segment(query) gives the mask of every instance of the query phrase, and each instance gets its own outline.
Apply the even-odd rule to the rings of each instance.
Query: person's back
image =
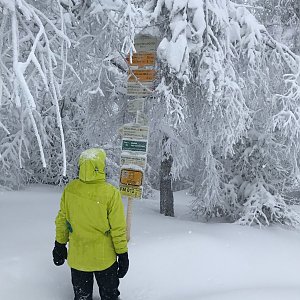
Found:
[[[105,152],[101,149],[89,149],[82,153],[79,160],[79,179],[72,180],[65,188],[61,199],[60,210],[56,219],[56,246],[53,251],[54,262],[58,265],[65,260],[59,260],[59,255],[55,258],[55,253],[65,255],[64,245],[69,241],[68,259],[68,263],[72,270],[72,282],[74,287],[75,299],[86,297],[85,299],[92,299],[92,282],[88,287],[84,287],[87,281],[91,281],[94,273],[99,286],[101,298],[115,300],[119,294],[118,289],[119,282],[118,277],[122,277],[126,274],[128,267],[127,242],[126,239],[126,225],[123,206],[119,192],[115,187],[105,182]],[[101,278],[105,278],[108,276],[107,271],[116,278],[107,279],[114,283],[109,294],[105,296],[104,291],[108,288]],[[119,258],[119,269],[117,274],[118,265],[116,262],[117,255]]]

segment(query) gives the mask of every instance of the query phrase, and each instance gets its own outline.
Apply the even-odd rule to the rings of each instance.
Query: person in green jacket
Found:
[[[63,192],[60,204],[60,209],[55,221],[56,227],[56,233],[55,246],[53,250],[53,260],[56,266],[62,265],[66,258],[71,269],[72,282],[75,296],[74,300],[92,300],[93,286],[93,279],[95,275],[100,294],[102,300],[116,300],[120,294],[119,289],[119,278],[123,278],[128,270],[129,264],[124,209],[119,190],[106,182],[105,173],[105,164],[106,154],[103,149],[93,148],[83,152],[79,159],[79,178],[72,181],[66,186]],[[68,242],[68,251],[65,247]]]

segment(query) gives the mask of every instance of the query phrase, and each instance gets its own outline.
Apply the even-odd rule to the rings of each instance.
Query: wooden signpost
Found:
[[[144,113],[144,97],[151,95],[154,89],[154,82],[156,74],[155,67],[157,43],[157,39],[148,35],[141,35],[136,37],[135,44],[136,53],[126,58],[129,67],[127,85],[127,95],[136,97],[137,99],[129,100],[128,107],[128,112],[136,114],[135,123],[125,124],[119,129],[123,136],[122,141],[122,150],[120,162],[121,167],[120,178],[120,191],[122,195],[128,197],[127,216],[127,241],[130,241],[130,231],[131,227],[133,199],[139,199],[142,197],[144,173],[146,167],[148,142],[148,125],[148,121]]]

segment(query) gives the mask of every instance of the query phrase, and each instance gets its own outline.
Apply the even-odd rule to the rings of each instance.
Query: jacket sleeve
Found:
[[[108,218],[110,226],[110,231],[115,250],[117,254],[122,254],[126,252],[128,252],[127,244],[126,231],[126,223],[124,211],[124,207],[122,201],[120,193],[117,189],[114,189],[114,193],[112,198],[108,206]]]
[[[61,200],[60,205],[60,209],[58,213],[55,221],[56,227],[56,241],[62,244],[66,244],[69,240],[69,231],[67,225],[66,215],[65,200],[65,192],[64,190]]]

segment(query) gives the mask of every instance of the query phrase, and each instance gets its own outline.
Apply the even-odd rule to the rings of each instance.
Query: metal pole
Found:
[[[127,231],[126,233],[127,241],[128,243],[130,239],[131,223],[132,219],[133,203],[133,198],[129,197],[128,198],[127,213],[127,217],[126,221],[127,225]]]

